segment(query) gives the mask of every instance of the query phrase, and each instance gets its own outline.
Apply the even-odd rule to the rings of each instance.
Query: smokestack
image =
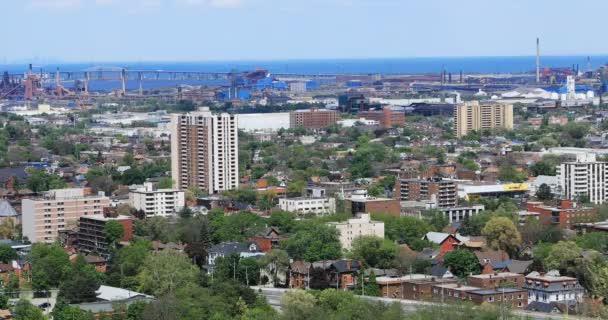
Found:
[[[460,78],[459,82],[462,83],[463,83],[463,72],[464,71],[460,70]]]
[[[452,74],[451,71],[448,75],[448,83],[452,83]]]
[[[540,83],[540,46],[539,39],[537,36],[536,43],[536,83]]]

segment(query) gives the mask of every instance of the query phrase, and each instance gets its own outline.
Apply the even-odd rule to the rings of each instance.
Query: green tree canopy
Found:
[[[0,244],[0,262],[5,263],[9,263],[10,261],[18,258],[18,255],[15,249],[14,249],[8,244]]]
[[[105,223],[104,230],[104,232],[106,239],[111,246],[114,246],[117,241],[120,241],[124,234],[124,229],[122,224],[116,220],[110,220]]]
[[[79,255],[67,273],[65,278],[60,287],[59,298],[70,304],[76,304],[86,302],[91,302],[96,301],[96,291],[99,287],[101,283],[101,276],[95,269],[94,265],[87,264],[83,256]]]
[[[493,217],[486,223],[481,232],[484,237],[486,237],[488,243],[491,248],[504,250],[513,253],[521,243],[521,236],[512,220],[505,217]]]
[[[354,238],[350,255],[352,258],[364,262],[366,266],[374,268],[380,268],[387,269],[393,267],[395,258],[397,251],[397,247],[393,241],[374,236],[361,236]]]
[[[322,224],[316,223],[309,223],[299,227],[290,237],[283,242],[284,247],[291,257],[298,259],[302,259],[310,262],[327,259],[336,259],[341,257],[341,246],[336,228]]]
[[[139,289],[146,293],[158,296],[174,292],[178,288],[185,287],[195,283],[198,277],[198,273],[197,268],[193,265],[185,254],[170,250],[165,250],[152,255],[148,255],[143,261],[138,273],[137,277],[139,284]]]
[[[476,274],[479,273],[479,262],[475,254],[468,250],[459,249],[451,251],[445,254],[443,258],[443,265],[451,270],[452,273],[457,276],[462,278],[467,276],[470,273]]]

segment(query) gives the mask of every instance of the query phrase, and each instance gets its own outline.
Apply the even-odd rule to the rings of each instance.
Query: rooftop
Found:
[[[117,301],[129,299],[136,297],[153,298],[153,296],[148,295],[141,293],[121,288],[102,285],[96,291],[97,299],[101,300],[110,301]]]
[[[471,294],[486,295],[500,294],[507,293],[512,293],[526,291],[522,289],[510,288],[499,288],[497,289],[486,289],[476,290],[470,291]]]
[[[520,276],[520,274],[509,272],[499,272],[501,273],[489,274],[485,274],[471,275],[468,277],[472,278],[487,279],[498,277],[515,277]]]
[[[102,221],[121,220],[131,220],[132,218],[133,217],[122,215],[120,215],[116,217],[107,217],[102,214],[98,214],[96,215],[91,215],[83,216],[80,218],[95,220]]]

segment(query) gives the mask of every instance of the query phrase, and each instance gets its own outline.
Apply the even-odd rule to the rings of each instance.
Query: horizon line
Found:
[[[254,58],[248,59],[229,59],[223,60],[219,59],[199,60],[167,60],[161,59],[139,60],[120,59],[114,60],[60,60],[52,58],[14,59],[13,61],[0,63],[0,65],[16,65],[24,63],[35,63],[44,60],[49,60],[43,63],[50,64],[67,64],[116,63],[186,63],[240,63],[247,62],[306,61],[340,61],[381,60],[436,59],[490,58],[536,58],[535,54],[530,55],[468,55],[446,56],[421,56],[399,57],[392,56],[380,57],[339,57],[333,58],[329,57],[325,58],[290,58],[258,59]],[[598,54],[582,54],[552,54],[540,55],[541,60],[545,57],[608,57],[608,53]]]

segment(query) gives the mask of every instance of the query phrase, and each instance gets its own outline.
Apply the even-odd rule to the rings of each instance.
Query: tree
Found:
[[[208,250],[211,243],[211,234],[207,217],[203,216],[199,216],[187,219],[182,219],[180,230],[180,238],[186,245],[185,251],[192,260],[196,264],[200,267],[205,263],[208,254]]]
[[[281,309],[283,313],[283,319],[288,320],[306,320],[312,318],[313,312],[315,311],[316,299],[313,295],[303,290],[290,290],[285,293],[281,299]]]
[[[278,211],[273,211],[268,219],[268,225],[278,227],[281,232],[285,233],[289,233],[295,225],[296,221],[295,220],[295,214],[287,211],[277,210]]]
[[[290,181],[287,185],[287,189],[286,191],[288,195],[289,196],[293,196],[298,197],[296,196],[301,196],[304,189],[305,183],[303,180],[293,180],[295,181]]]
[[[258,261],[252,257],[242,257],[237,253],[232,253],[223,257],[218,257],[215,261],[213,273],[214,278],[220,281],[227,281],[232,280],[244,285],[256,285],[259,278],[259,270]]]
[[[135,280],[135,277],[138,273],[143,261],[150,255],[151,245],[149,241],[145,240],[134,240],[129,246],[125,246],[118,249],[111,259],[111,263],[109,267],[107,280],[110,285],[126,288],[133,290],[137,290],[137,284]]]
[[[13,310],[15,320],[43,320],[48,318],[42,313],[41,309],[36,306],[32,305],[29,301],[24,299],[20,299],[16,304]]]
[[[272,276],[272,280],[275,287],[279,285],[279,274],[284,274],[287,270],[289,266],[289,257],[286,251],[278,249],[273,249],[269,251],[264,255],[260,258],[259,263],[261,267],[265,268],[268,273]]]
[[[553,199],[553,195],[551,189],[547,184],[544,183],[540,185],[536,193],[536,197],[540,200],[549,200]]]
[[[247,187],[245,188],[240,188],[229,191],[229,195],[233,200],[253,205],[254,204],[256,203],[257,199],[257,192],[252,188]]]
[[[12,296],[13,297],[17,297],[19,293],[20,283],[20,276],[13,272],[9,272],[8,280],[4,287],[6,293]],[[0,307],[0,309],[6,309],[1,307]]]
[[[560,271],[563,274],[575,275],[582,261],[582,249],[575,244],[577,243],[570,241],[561,241],[552,246],[546,257],[542,262],[547,270],[556,269]]]
[[[471,273],[475,274],[479,272],[479,262],[475,254],[470,251],[466,250],[459,249],[448,252],[444,255],[443,260],[443,265],[448,268],[455,275],[462,278],[465,277]]]
[[[373,219],[385,222],[385,236],[392,241],[396,241],[401,244],[405,243],[411,248],[415,250],[421,250],[425,247],[430,245],[428,242],[421,240],[427,232],[431,231],[431,227],[427,222],[417,218],[408,216],[402,217],[398,217],[388,214],[373,214]]]
[[[18,255],[15,249],[14,249],[8,244],[0,244],[0,262],[5,263],[5,264],[10,262],[10,261],[18,258]]]
[[[117,183],[113,180],[111,176],[99,176],[101,177],[96,177],[90,180],[88,180],[87,186],[91,188],[93,192],[97,193],[99,192],[103,192],[107,194],[111,194],[113,191],[117,189]]]
[[[337,229],[333,227],[322,224],[316,224],[310,223],[298,229],[291,237],[284,241],[284,247],[291,257],[311,262],[328,259],[336,259],[341,257],[341,247]]]
[[[79,255],[75,262],[67,273],[65,278],[60,287],[59,297],[63,299],[68,303],[75,304],[86,302],[92,302],[96,300],[96,291],[102,282],[100,276],[92,265],[86,263],[83,256]]]
[[[170,177],[163,177],[159,179],[157,186],[158,189],[168,189],[172,188],[174,184],[174,180]]]
[[[441,232],[449,223],[449,219],[441,210],[435,209],[432,209],[423,211],[423,217],[425,221],[427,221],[434,231]]]
[[[27,176],[26,184],[29,189],[35,192],[40,192],[49,190],[54,189],[58,189],[65,188],[68,184],[58,176],[54,174],[50,174],[45,171],[41,169],[26,168]]]
[[[261,231],[265,226],[265,220],[256,214],[248,211],[241,211],[226,216],[220,215],[214,218],[210,218],[211,228],[216,231],[212,235],[213,242],[218,243],[224,241],[243,241]]]
[[[381,268],[385,269],[393,267],[393,261],[395,258],[397,250],[397,246],[390,240],[374,236],[359,236],[354,239],[352,244],[351,257],[354,259],[364,262],[366,266],[374,268]]]
[[[507,164],[504,164],[499,167],[498,177],[497,178],[502,181],[505,182],[509,182],[520,183],[526,180],[527,176],[524,172],[520,172],[511,165]]]
[[[574,240],[575,242],[580,248],[588,250],[594,250],[600,252],[608,252],[608,234],[601,232],[588,232],[578,236]]]
[[[492,217],[486,224],[482,230],[482,235],[485,236],[490,247],[494,249],[498,249],[513,253],[521,243],[521,236],[513,222],[513,221],[505,217]]]
[[[198,277],[198,273],[194,265],[192,265],[186,255],[172,250],[165,250],[152,255],[148,255],[142,263],[137,277],[139,284],[139,289],[146,293],[158,296],[174,292],[177,288],[184,287],[196,282]]]
[[[81,309],[75,305],[70,305],[63,303],[58,303],[52,311],[52,315],[54,320],[75,320],[73,319],[82,320],[93,320],[95,319],[94,315],[90,312],[85,311]]]
[[[59,287],[66,273],[71,265],[69,259],[68,255],[59,245],[48,245],[40,243],[36,243],[32,247],[29,257],[31,263],[32,285],[32,289],[39,291],[45,291],[50,289]]]
[[[109,245],[113,247],[116,243],[118,241],[123,237],[124,231],[123,225],[119,222],[115,220],[110,220],[105,223],[104,230],[104,234]]]

